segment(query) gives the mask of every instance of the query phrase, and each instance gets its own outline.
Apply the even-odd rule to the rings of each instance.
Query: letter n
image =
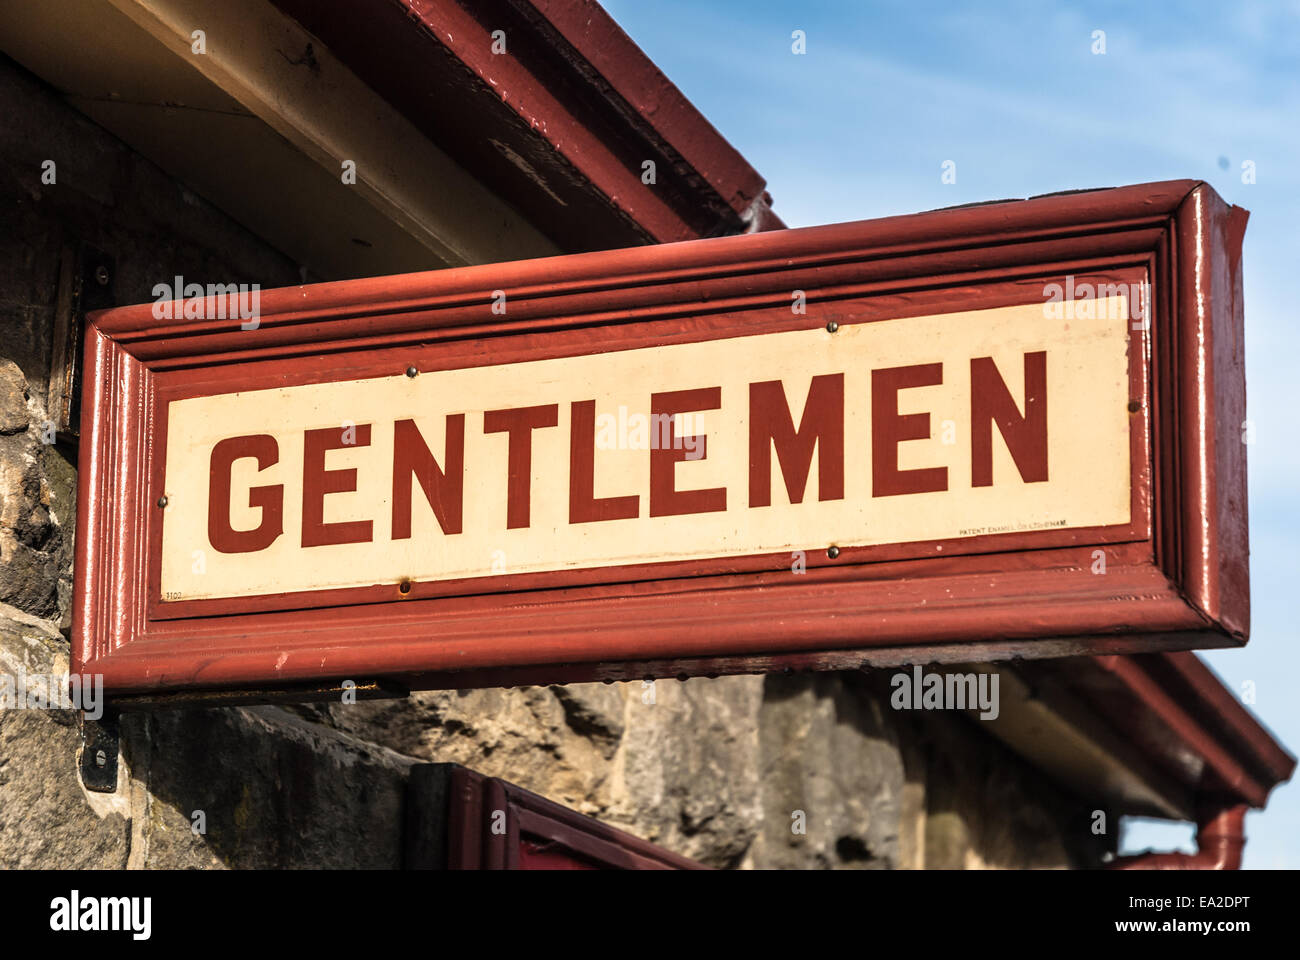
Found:
[[[996,423],[1024,482],[1046,481],[1048,477],[1048,443],[1046,351],[1024,354],[1025,403],[1023,416],[991,357],[971,359],[971,397],[972,487],[992,486],[992,464],[993,424]]]
[[[465,418],[463,413],[446,416],[445,470],[440,468],[414,421],[410,419],[395,421],[392,516],[392,540],[411,538],[412,514],[412,476],[418,480],[444,534],[462,533],[463,506]]]

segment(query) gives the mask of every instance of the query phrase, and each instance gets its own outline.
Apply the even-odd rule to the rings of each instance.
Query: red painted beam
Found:
[[[1196,776],[1190,786],[1199,794],[1224,796],[1262,810],[1273,787],[1291,777],[1297,761],[1241,705],[1194,653],[1179,652],[1126,656],[1094,657],[1091,662],[1116,679],[1131,700],[1125,715],[1144,714],[1141,731],[1135,723],[1129,728],[1145,751],[1186,776]],[[1102,713],[1113,718],[1126,709],[1112,700],[1096,700]],[[1161,731],[1157,738],[1149,734],[1152,729]],[[1144,721],[1157,720],[1156,726]]]
[[[486,0],[467,6],[450,0],[272,0],[316,36],[356,74],[469,171],[510,202],[569,253],[731,234],[784,226],[771,211],[763,180],[595,3]],[[654,183],[644,182],[647,160],[654,163]]]
[[[764,180],[718,132],[594,0],[515,0],[516,7],[532,7],[581,55],[644,124],[651,125],[712,188],[743,218],[763,195]]]

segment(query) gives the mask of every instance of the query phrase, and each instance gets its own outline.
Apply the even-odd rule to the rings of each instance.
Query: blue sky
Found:
[[[601,0],[612,16],[767,180],[777,211],[791,227],[873,218],[991,199],[1180,178],[1204,178],[1227,200],[1252,211],[1245,243],[1248,410],[1258,435],[1249,452],[1252,565],[1253,636],[1246,649],[1202,654],[1234,691],[1250,680],[1257,690],[1253,711],[1294,753],[1300,745],[1300,649],[1293,597],[1300,529],[1296,499],[1300,462],[1296,360],[1300,355],[1300,333],[1285,285],[1296,277],[1300,200],[1300,2],[1071,3],[1025,2],[793,2],[789,0]],[[1248,816],[1246,866],[1300,868],[1300,784],[1277,788],[1266,812]],[[1136,821],[1124,834],[1124,850],[1192,848],[1190,827]],[[791,53],[791,33],[805,31],[807,54]],[[941,183],[941,164],[956,163],[956,184]],[[1242,183],[1242,162],[1254,161],[1256,183]],[[1092,53],[1095,30],[1105,32],[1105,54]]]

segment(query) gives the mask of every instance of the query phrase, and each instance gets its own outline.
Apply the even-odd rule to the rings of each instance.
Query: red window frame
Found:
[[[701,864],[628,833],[616,829],[506,781],[489,777],[456,764],[422,764],[413,768],[407,799],[407,868],[415,869],[493,870],[708,869]]]

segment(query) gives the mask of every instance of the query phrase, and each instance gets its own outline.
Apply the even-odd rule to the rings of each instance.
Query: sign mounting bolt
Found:
[[[160,508],[165,508],[168,503],[168,497],[165,495],[158,497],[157,506]]]
[[[837,332],[839,326],[837,321],[832,320],[826,324],[826,328],[828,332],[833,333]]]
[[[838,558],[840,554],[840,549],[836,546],[830,546],[827,551],[828,557],[833,560]]]
[[[409,378],[415,378],[418,374],[417,368],[413,366],[409,366],[406,370],[406,376]]]

